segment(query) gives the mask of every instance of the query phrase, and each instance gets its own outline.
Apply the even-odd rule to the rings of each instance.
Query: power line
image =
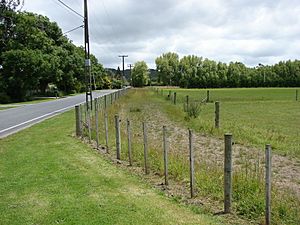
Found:
[[[104,4],[104,2],[100,3],[101,2],[95,0],[90,2],[94,5],[91,7],[91,11],[92,17],[90,29],[90,36],[92,40],[96,43],[97,48],[100,48],[103,53],[101,54],[107,56],[112,60],[114,57],[111,56],[115,54],[115,52],[122,55],[122,51],[117,47],[115,43],[120,43],[120,40],[117,40],[117,34],[113,28],[110,20],[108,11]],[[103,11],[102,15],[106,15],[105,19],[108,21],[107,26],[103,26],[103,19],[99,18],[100,13],[96,10],[98,9],[102,9]],[[108,40],[103,39],[101,37],[105,38],[104,37],[108,38]],[[92,41],[91,46],[93,43]]]
[[[62,1],[60,0],[56,0],[63,5],[65,7],[80,17],[84,19],[84,16],[83,16],[79,13],[66,4]]]
[[[84,25],[81,25],[77,27],[63,33],[63,35],[67,34],[76,30],[80,28],[84,28]]]
[[[109,28],[111,32],[107,32],[110,33],[111,39],[115,41],[115,43],[120,43],[120,39],[116,35],[117,33],[112,24],[111,17],[109,14],[108,10],[103,1],[104,0],[101,0],[101,4],[99,1],[92,2],[98,6],[103,9],[104,15],[106,15],[108,22],[108,28]],[[103,36],[103,32],[99,31],[99,25],[101,30],[105,31],[106,29],[104,28],[102,23],[99,19],[99,17],[94,9],[98,7],[93,7],[92,6],[92,10],[91,10],[94,15],[94,17],[93,17],[95,21],[92,25],[97,25],[96,29],[92,30],[90,35],[96,42],[99,41],[100,37]],[[68,5],[65,0],[53,0],[56,4],[63,8],[64,8],[69,11],[84,19],[84,16],[83,16],[79,13],[78,8],[80,0],[73,1],[71,6]],[[105,55],[114,53],[110,52],[114,49],[116,51],[120,54],[121,52],[119,48],[113,43],[111,45],[107,45],[107,41],[105,45],[99,45],[98,43],[97,47],[101,48]],[[65,32],[64,34],[67,34],[76,30],[80,28],[80,26]],[[87,47],[91,47],[89,43]],[[102,4],[102,8],[100,5]]]

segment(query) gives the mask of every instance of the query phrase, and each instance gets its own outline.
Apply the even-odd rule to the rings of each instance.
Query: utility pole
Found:
[[[132,86],[132,68],[135,66],[132,64],[128,64],[128,66],[130,69],[130,83]]]
[[[92,84],[91,69],[90,50],[89,34],[88,19],[88,7],[87,0],[84,0],[84,32],[85,50],[85,70],[86,88],[86,103],[88,111],[90,107],[91,110],[92,108]],[[90,102],[91,104],[89,108],[89,96],[90,98]]]
[[[125,72],[125,66],[124,68],[125,62],[125,58],[129,56],[127,55],[120,55],[118,56],[122,58],[123,72],[122,82],[124,86]]]

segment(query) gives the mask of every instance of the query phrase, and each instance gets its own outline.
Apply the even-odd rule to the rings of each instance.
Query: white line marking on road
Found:
[[[62,109],[57,110],[32,119],[21,123],[5,129],[1,130],[0,131],[0,139],[9,135],[12,134],[12,133],[3,136],[1,136],[1,134],[10,130],[12,130],[18,127],[22,126],[26,124],[28,124],[34,121],[42,119],[47,119],[48,116],[50,118],[52,116],[75,106],[78,105],[85,103],[85,101],[78,103],[64,108]],[[106,93],[105,91],[103,94],[97,97],[101,97],[105,95],[108,95],[117,91],[118,90],[114,90],[110,92]],[[20,131],[18,130],[14,132],[13,133],[14,133]],[[26,125],[23,129],[28,127],[29,125],[27,127]],[[32,125],[35,124],[34,122]]]
[[[0,134],[16,128],[21,126],[32,122],[46,117],[49,116],[60,113],[61,112],[80,104],[85,103],[83,102],[70,106],[66,107],[62,109],[57,110],[50,113],[48,113],[38,117],[32,119],[21,123],[8,128],[4,129],[0,131]]]

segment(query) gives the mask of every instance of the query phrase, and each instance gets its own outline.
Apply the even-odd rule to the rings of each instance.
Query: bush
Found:
[[[112,89],[118,89],[122,88],[122,81],[121,80],[113,79],[111,85]]]
[[[3,104],[10,103],[11,101],[11,99],[6,93],[0,92],[0,103]]]
[[[102,83],[101,88],[104,89],[111,89],[112,85],[112,83],[110,79],[106,76],[105,75],[102,79]]]
[[[184,106],[184,110],[187,114],[187,117],[190,118],[195,118],[199,117],[199,116],[201,112],[201,105],[203,104],[196,102],[191,102],[191,104],[190,102],[188,106],[185,102]]]

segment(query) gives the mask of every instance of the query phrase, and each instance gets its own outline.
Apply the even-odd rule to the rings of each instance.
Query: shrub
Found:
[[[6,93],[0,92],[0,103],[4,104],[12,102],[11,101],[11,99]]]
[[[112,89],[120,89],[122,86],[122,81],[121,80],[113,79],[111,85]]]
[[[187,114],[187,117],[190,118],[195,118],[199,117],[199,116],[201,112],[201,105],[203,104],[196,102],[191,102],[191,104],[190,102],[188,106],[185,102],[184,106],[184,110]]]

